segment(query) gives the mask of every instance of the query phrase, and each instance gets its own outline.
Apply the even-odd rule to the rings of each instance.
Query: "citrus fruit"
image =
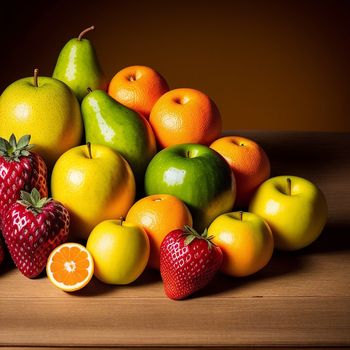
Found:
[[[157,140],[160,147],[164,148],[175,144],[194,143],[208,145],[220,136],[222,129],[222,123],[220,114],[218,109],[214,102],[205,94],[195,89],[182,88],[172,90],[164,94],[156,103],[153,108],[149,119]]]
[[[144,66],[131,66],[123,69],[116,73],[109,85],[108,94],[116,100],[126,106],[138,112],[148,118],[152,108],[155,103],[163,94],[169,90],[168,86],[164,78],[152,68]]]
[[[247,206],[252,196],[260,184],[270,177],[270,162],[263,148],[253,140],[239,136],[227,136],[218,139],[211,144],[210,147],[222,155],[229,164],[234,173],[237,187],[236,206],[241,207]]]
[[[150,257],[148,262],[148,266],[155,269],[160,269],[160,246],[165,236],[170,232],[176,229],[182,229],[185,225],[192,226],[192,217],[190,212],[186,205],[180,200],[174,196],[165,194],[159,194],[145,197],[136,202],[130,209],[126,217],[126,221],[138,224],[145,230],[148,235],[150,243]]]
[[[247,212],[233,212],[219,215],[211,224],[208,229],[208,235],[214,235],[212,242],[221,248],[223,255],[223,260],[220,271],[231,276],[241,277],[250,275],[262,269],[270,260],[274,249],[274,242],[271,230],[267,224],[260,216]]]
[[[48,278],[55,286],[64,291],[70,292],[79,290],[88,284],[92,277],[94,272],[94,262],[92,257],[88,250],[82,245],[75,243],[64,243],[53,250],[49,256],[46,268]]]

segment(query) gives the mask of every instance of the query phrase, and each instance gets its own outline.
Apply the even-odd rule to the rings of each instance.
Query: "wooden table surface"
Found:
[[[126,286],[113,286],[105,285],[94,279],[85,289],[72,294],[64,293],[52,286],[45,276],[32,280],[22,277],[16,269],[8,264],[0,268],[0,346],[14,348],[23,346],[80,347],[203,347],[266,346],[283,347],[306,346],[310,347],[329,346],[350,346],[350,139],[350,133],[245,132],[235,133],[253,138],[263,146],[270,157],[273,175],[289,174],[305,177],[318,184],[325,194],[329,205],[329,218],[327,226],[319,239],[309,247],[298,252],[288,253],[275,252],[269,266],[249,278],[229,278],[219,274],[210,286],[190,299],[178,302],[167,299],[164,294],[159,274],[153,271],[147,271],[133,284]]]

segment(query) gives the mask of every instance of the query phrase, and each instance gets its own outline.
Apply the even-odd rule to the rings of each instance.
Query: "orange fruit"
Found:
[[[205,94],[195,89],[182,88],[172,90],[166,93],[157,101],[152,110],[149,120],[152,126],[157,140],[160,147],[164,148],[172,145],[184,143],[196,143],[208,145],[220,136],[222,129],[222,123],[220,114],[218,109],[214,102]]]
[[[162,194],[145,197],[136,202],[130,209],[126,217],[126,221],[142,226],[148,235],[150,243],[150,255],[148,263],[148,266],[155,269],[159,269],[160,265],[160,247],[163,240],[166,235],[173,230],[182,228],[186,225],[192,226],[192,217],[190,212],[186,205],[179,199],[171,195]]]
[[[131,66],[123,69],[116,73],[109,85],[108,94],[117,101],[126,106],[134,110],[148,118],[152,108],[156,102],[163,94],[169,90],[168,84],[160,74],[151,68],[144,66]]]
[[[236,206],[240,207],[244,207],[248,205],[251,198],[258,186],[270,177],[270,162],[265,152],[261,146],[254,141],[240,136],[227,136],[216,140],[209,146],[222,155],[229,164],[235,176],[237,192],[236,197]]]
[[[75,243],[64,243],[53,250],[49,256],[46,268],[47,275],[49,279],[55,286],[64,291],[70,292],[79,290],[89,283],[94,273],[94,264],[93,259],[89,251],[82,245]]]

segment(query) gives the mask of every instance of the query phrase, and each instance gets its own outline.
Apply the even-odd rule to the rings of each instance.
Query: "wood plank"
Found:
[[[251,277],[238,279],[218,275],[210,286],[189,300],[178,302],[169,301],[164,295],[159,273],[147,270],[134,284],[126,286],[108,286],[94,279],[88,287],[74,294],[64,293],[52,286],[45,276],[32,280],[26,279],[10,264],[0,267],[0,346],[102,346],[123,348],[131,346],[174,347],[283,346],[350,346],[350,234],[350,133],[312,133],[240,131],[236,133],[256,140],[265,148],[271,160],[273,175],[287,174],[303,176],[318,184],[325,194],[329,205],[329,219],[326,228],[319,239],[309,247],[298,252],[290,253],[275,252],[272,260],[266,268]]]
[[[164,299],[122,298],[109,299],[99,298],[92,298],[88,300],[59,298],[55,300],[30,298],[18,298],[3,304],[0,319],[0,338],[3,345],[24,346],[39,346],[47,344],[54,346],[158,346],[166,344],[172,346],[203,346],[244,345],[248,346],[257,344],[266,346],[297,345],[307,346],[348,345],[350,341],[349,323],[350,315],[350,298],[303,297],[289,298],[266,297],[262,298],[234,298],[228,299],[218,297],[214,299],[202,298],[191,299],[180,303]]]
[[[350,266],[349,246],[350,236],[347,231],[342,235],[335,236],[332,231],[327,230],[319,240],[311,247],[295,253],[282,253],[276,252],[267,267],[256,274],[246,278],[232,278],[219,274],[208,287],[200,293],[209,297],[245,297],[268,296],[285,297],[296,296],[321,296],[325,297],[336,296],[349,296],[350,286],[350,270],[343,266]],[[73,294],[65,293],[54,287],[44,275],[38,279],[31,280],[24,277],[13,266],[9,268],[0,275],[0,300],[10,298],[24,298],[29,296],[35,298],[72,298],[96,296],[103,296],[103,298],[165,298],[159,273],[155,271],[146,271],[134,284],[123,286],[112,286],[104,284],[95,279],[84,289]],[[344,237],[341,242],[338,237]]]

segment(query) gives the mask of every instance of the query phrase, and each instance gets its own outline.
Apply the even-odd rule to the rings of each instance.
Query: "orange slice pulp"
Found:
[[[64,243],[53,250],[49,256],[46,268],[48,278],[55,286],[64,291],[69,292],[76,291],[87,285],[93,276],[94,266],[93,258],[87,249],[82,245],[75,243]]]

